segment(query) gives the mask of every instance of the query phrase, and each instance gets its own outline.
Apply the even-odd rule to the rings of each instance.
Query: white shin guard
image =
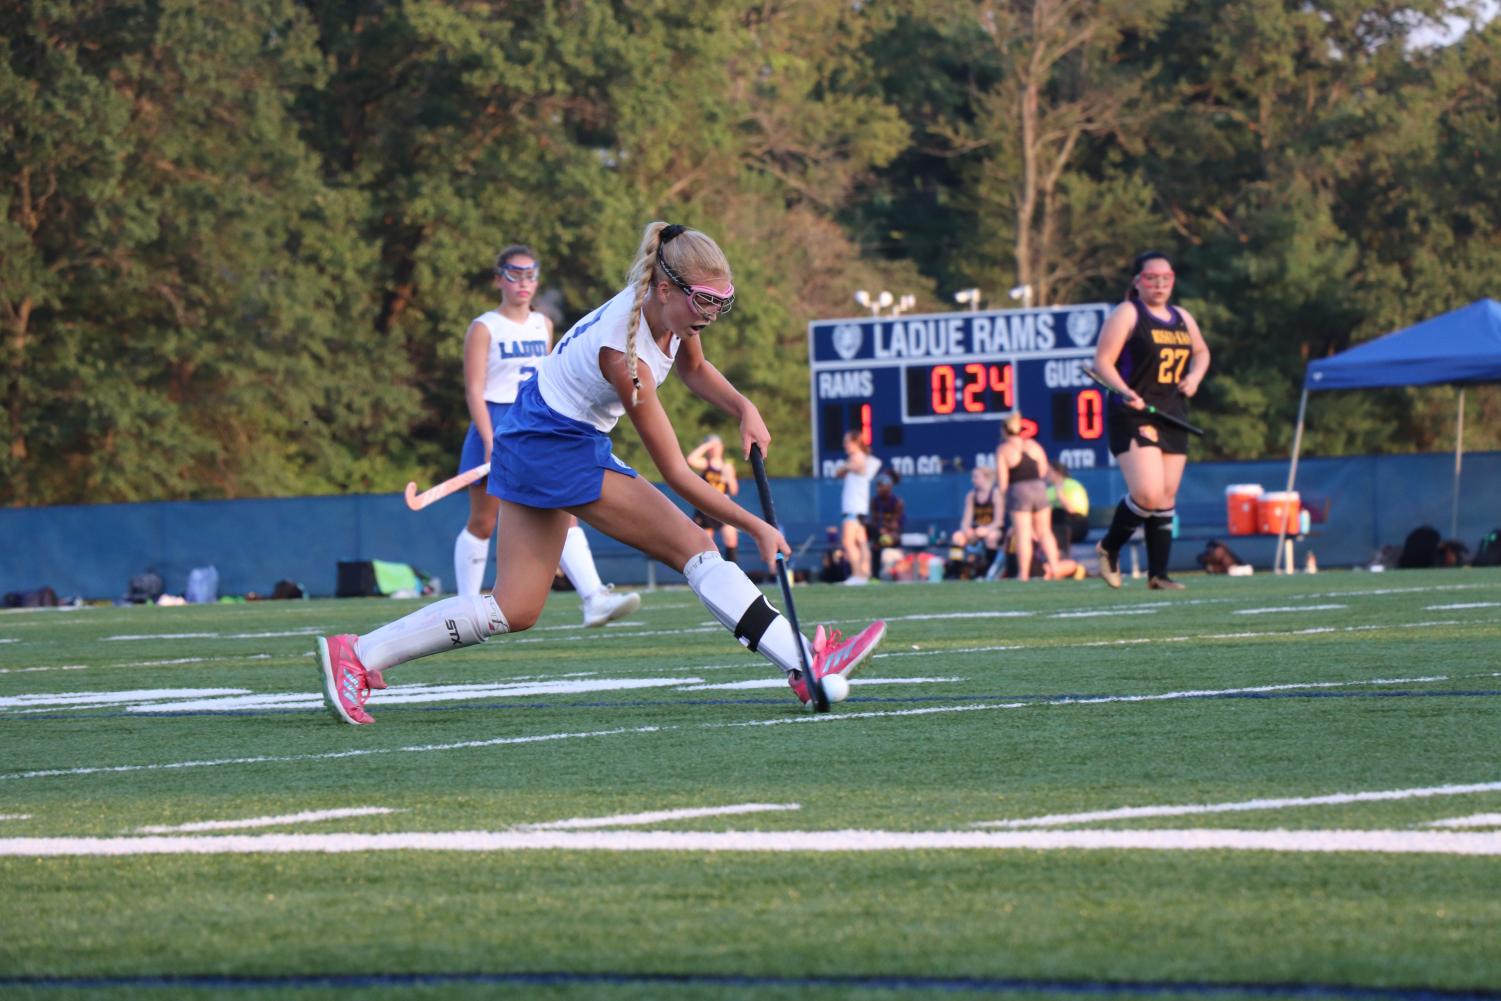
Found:
[[[771,606],[762,593],[738,565],[724,561],[718,552],[711,550],[696,555],[687,562],[683,572],[692,590],[721,623],[747,648],[762,655],[784,671],[789,672],[801,669],[796,643],[802,642],[810,664],[813,654],[807,641],[795,634],[788,619]]]
[[[478,596],[483,589],[485,572],[489,559],[490,542],[473,535],[466,526],[456,538],[454,552],[456,594]]]
[[[398,620],[359,637],[356,643],[356,654],[367,669],[382,670],[407,661],[449,650],[485,642],[490,636],[508,632],[509,625],[491,594],[454,596],[428,605]]]

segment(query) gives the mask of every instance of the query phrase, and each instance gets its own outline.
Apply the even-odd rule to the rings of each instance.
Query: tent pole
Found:
[[[1289,493],[1293,490],[1296,479],[1297,466],[1301,448],[1301,441],[1304,428],[1308,390],[1305,384],[1300,400],[1286,489]],[[1281,567],[1286,534],[1286,517],[1281,520],[1274,558],[1273,573],[1277,573]],[[1293,567],[1289,565],[1284,570],[1289,573],[1293,573]]]
[[[1453,539],[1458,537],[1457,525],[1459,508],[1464,426],[1465,394],[1465,387],[1461,386],[1459,390],[1456,426],[1456,436],[1450,538]]]

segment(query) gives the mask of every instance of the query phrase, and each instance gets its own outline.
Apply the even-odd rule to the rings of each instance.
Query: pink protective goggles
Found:
[[[720,289],[705,285],[683,285],[678,285],[690,299],[695,309],[702,315],[707,316],[711,309],[716,316],[725,314],[732,308],[735,297],[734,288],[732,284]]]

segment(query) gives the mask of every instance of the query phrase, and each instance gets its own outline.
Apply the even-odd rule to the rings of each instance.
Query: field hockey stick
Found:
[[[1191,434],[1202,437],[1206,434],[1204,430],[1183,419],[1160,410],[1154,406],[1146,404],[1142,412],[1155,416],[1163,422],[1177,427]],[[1096,371],[1086,366],[1084,370],[1090,379],[1109,393],[1124,399],[1125,395],[1104,381]]]
[[[488,475],[491,464],[487,462],[442,482],[419,493],[415,482],[409,482],[405,489],[405,499],[408,507],[414,511],[420,510],[464,488]]]
[[[789,572],[783,555],[779,550],[776,555],[776,566],[787,615],[793,630],[804,680],[809,694],[809,701],[815,712],[829,712],[830,704],[820,679],[816,678],[810,668],[804,643],[797,619],[790,584]],[[765,472],[762,454],[759,444],[752,444],[750,456],[764,517],[767,522],[776,528],[777,522],[769,482]]]

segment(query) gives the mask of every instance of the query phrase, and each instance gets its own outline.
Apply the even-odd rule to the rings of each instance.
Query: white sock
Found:
[[[586,535],[580,526],[568,528],[560,561],[561,568],[582,600],[586,600],[601,590],[603,586],[595,565]]]
[[[355,647],[356,654],[367,669],[383,670],[397,664],[444,651],[485,642],[490,636],[508,632],[509,625],[491,594],[455,596],[435,602],[358,638]]]
[[[489,540],[481,539],[471,533],[466,526],[456,537],[454,554],[456,593],[460,595],[478,595],[483,590],[484,576],[488,561],[490,546]]]
[[[796,643],[801,639],[810,664],[813,656],[810,644],[795,634],[788,619],[771,606],[762,593],[738,565],[724,561],[717,551],[710,550],[691,557],[683,571],[692,590],[721,623],[734,632],[737,639],[747,648],[760,653],[787,673],[801,669]]]

